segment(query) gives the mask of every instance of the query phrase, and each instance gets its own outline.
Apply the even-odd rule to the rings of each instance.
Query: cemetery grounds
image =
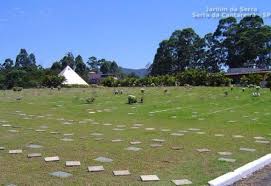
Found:
[[[208,181],[258,158],[270,152],[271,126],[271,92],[267,89],[260,90],[261,96],[257,97],[252,96],[252,89],[247,88],[243,93],[242,88],[235,88],[231,90],[227,87],[222,88],[200,87],[168,87],[166,92],[161,88],[145,88],[144,96],[139,88],[117,88],[123,90],[123,94],[114,95],[114,88],[75,88],[57,90],[43,89],[26,89],[21,92],[5,91],[0,91],[0,148],[0,184],[33,185],[174,185],[170,180],[179,179],[187,179],[193,182],[193,185],[207,185]],[[139,175],[157,175],[161,181],[153,182],[141,182]],[[137,96],[137,98],[144,97],[144,103],[127,104],[127,97],[131,94]],[[73,175],[66,178],[55,177],[49,174],[56,171],[63,171]],[[88,166],[101,165],[106,169],[101,172],[88,172]],[[112,170],[128,170],[131,174],[127,176],[113,176]],[[66,167],[65,162],[69,160],[80,161],[81,165],[76,167]],[[44,157],[57,156],[61,159],[56,162],[45,162]],[[111,162],[100,162],[93,159],[104,157],[114,160]],[[28,153],[41,153],[41,157],[27,158]],[[22,149],[22,153],[16,154],[8,154],[11,149]],[[87,105],[85,100],[90,97],[95,97],[95,101]],[[142,142],[136,145],[132,142]],[[228,90],[228,95],[223,94]]]

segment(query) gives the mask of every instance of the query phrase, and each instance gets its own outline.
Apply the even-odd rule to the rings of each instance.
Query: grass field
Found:
[[[20,92],[5,91],[0,92],[0,145],[6,149],[0,151],[0,184],[33,185],[173,185],[169,180],[176,179],[190,179],[194,185],[207,185],[208,181],[270,152],[270,144],[256,143],[254,137],[263,137],[269,141],[271,137],[271,94],[269,90],[261,90],[261,97],[251,97],[252,90],[246,89],[244,93],[240,88],[236,88],[232,91],[228,88],[211,88],[201,87],[185,88],[181,87],[175,88],[168,88],[168,93],[164,94],[163,88],[146,88],[144,98],[144,104],[127,105],[127,95],[132,94],[141,97],[140,88],[122,88],[125,92],[121,95],[113,95],[113,89],[108,88],[47,90],[24,90]],[[145,174],[156,174],[161,179],[157,182],[142,183],[138,177]],[[217,153],[225,151],[232,152],[229,157],[237,160],[233,163],[217,161],[222,156]],[[87,167],[93,165],[103,165],[106,171],[97,173],[91,173],[87,171]],[[131,176],[114,177],[111,171],[126,169],[131,171]],[[55,171],[63,171],[73,174],[68,178],[59,178],[48,175]],[[65,167],[65,160],[77,160],[81,162],[81,167]],[[60,156],[60,162],[45,162],[43,158],[47,156]],[[100,163],[93,159],[102,156],[113,159],[112,163]],[[27,154],[33,152],[41,152],[43,157],[28,159]],[[163,139],[162,146],[154,148],[149,145],[156,143],[151,139]],[[23,153],[14,155],[7,153],[11,149],[23,149]],[[91,104],[85,104],[85,99],[94,95],[97,99]],[[143,148],[136,152],[126,150],[130,145]],[[38,144],[44,148],[35,149],[27,148],[28,144]],[[254,148],[255,152],[242,152],[239,147]],[[64,134],[74,134],[65,138],[72,138],[74,141],[62,141]],[[195,149],[208,148],[210,152],[200,153]],[[143,142],[138,145],[132,145],[128,142],[135,141]],[[180,150],[172,150],[173,146],[184,147]],[[183,136],[173,136],[172,133],[183,133]],[[244,138],[234,138],[233,135],[242,135]],[[224,91],[228,89],[229,95],[224,97]],[[138,128],[133,127],[134,124],[144,124]],[[122,142],[111,142],[115,139],[122,139]],[[112,130],[116,128],[124,128],[124,131]],[[96,136],[91,133],[101,133],[103,136]],[[200,132],[191,130],[190,128],[198,128]],[[37,133],[38,129],[46,131]],[[7,124],[13,127],[2,127]],[[149,131],[145,128],[155,128]],[[50,134],[55,131],[60,134]],[[222,134],[225,136],[219,136],[215,134]],[[21,100],[15,99],[22,96]],[[94,138],[104,138],[99,140]]]

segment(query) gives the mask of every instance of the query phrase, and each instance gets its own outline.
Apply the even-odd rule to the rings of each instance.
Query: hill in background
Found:
[[[146,76],[147,74],[148,73],[146,68],[138,69],[132,69],[120,67],[120,68],[122,71],[124,73],[128,75],[128,74],[135,73],[137,76],[142,77]]]

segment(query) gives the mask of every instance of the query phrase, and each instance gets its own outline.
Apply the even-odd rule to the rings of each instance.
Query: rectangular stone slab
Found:
[[[138,147],[136,147],[130,146],[132,147],[127,147],[126,150],[133,151],[140,151],[142,149]]]
[[[89,166],[88,169],[89,172],[99,172],[104,171],[104,167],[102,166]]]
[[[46,157],[43,159],[47,162],[51,162],[58,161],[60,160],[58,156],[53,156],[55,157]]]
[[[141,142],[139,141],[131,141],[130,144],[133,145],[141,144]]]
[[[201,148],[203,149],[197,149],[197,151],[201,153],[206,152],[210,152],[210,150],[206,148]]]
[[[156,175],[141,175],[140,178],[143,182],[150,181],[159,181],[160,180],[158,176]]]
[[[72,174],[66,172],[60,171],[55,172],[49,173],[49,175],[61,178],[64,178],[72,176]]]
[[[99,157],[93,160],[95,160],[101,162],[108,163],[114,161],[112,159],[105,157]]]
[[[183,136],[185,134],[179,133],[172,133],[169,135],[174,136]]]
[[[41,157],[41,153],[31,153],[27,155],[28,158],[39,157]]]
[[[257,150],[255,149],[249,148],[245,148],[241,147],[240,150],[241,151],[251,152],[255,152]]]
[[[223,152],[218,152],[219,155],[224,156],[229,156],[233,154],[230,152],[225,152],[227,151]]]
[[[18,150],[9,150],[9,154],[18,154],[22,153],[22,150],[20,149],[16,149]]]
[[[156,139],[152,139],[152,141],[157,142],[161,142],[161,143],[166,141],[163,139],[158,139],[154,138]]]
[[[130,175],[130,174],[129,170],[115,170],[117,171],[113,171],[113,175],[116,176],[125,176]]]
[[[73,166],[80,166],[80,164],[81,166],[80,161],[66,161],[66,166],[70,167]]]
[[[188,185],[193,183],[189,180],[187,179],[181,179],[179,180],[170,180],[177,186],[184,185]]]
[[[268,144],[271,142],[264,140],[256,140],[255,143]]]

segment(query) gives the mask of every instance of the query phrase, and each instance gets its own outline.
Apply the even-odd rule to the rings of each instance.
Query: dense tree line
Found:
[[[93,56],[88,59],[86,63],[84,62],[82,57],[78,54],[75,58],[71,52],[68,53],[62,58],[58,61],[54,62],[50,68],[44,68],[36,63],[36,56],[32,53],[28,54],[25,49],[21,49],[16,57],[15,62],[9,58],[0,64],[0,89],[10,89],[14,87],[32,88],[33,87],[56,87],[60,85],[65,80],[63,77],[59,77],[58,74],[68,65],[72,68],[84,79],[88,82],[88,74],[90,70],[95,72],[108,73],[113,74],[120,77],[124,77],[124,75],[115,61],[111,61],[104,59],[98,59]]]
[[[93,56],[84,62],[83,58],[79,55],[75,57],[72,53],[68,53],[58,61],[54,62],[50,68],[44,68],[37,64],[35,56],[33,53],[28,54],[25,49],[21,49],[15,60],[9,58],[3,61],[0,66],[0,89],[9,89],[16,86],[25,88],[45,86],[48,87],[55,87],[61,84],[65,80],[57,75],[68,65],[76,71],[81,77],[87,81],[89,71],[93,71],[118,76],[119,80],[117,81],[112,78],[108,78],[103,81],[103,84],[109,86],[116,86],[119,84],[123,86],[137,86],[144,85],[148,86],[152,84],[159,85],[175,85],[176,83],[182,85],[186,84],[195,85],[222,85],[227,84],[229,80],[220,72],[228,68],[246,67],[271,68],[271,27],[264,24],[263,19],[258,16],[250,16],[244,18],[238,22],[235,18],[231,17],[221,19],[217,27],[213,33],[208,33],[202,39],[191,27],[173,32],[169,39],[161,42],[154,57],[153,64],[148,68],[149,73],[148,77],[143,78],[139,78],[133,73],[125,75],[115,61],[103,59],[99,59]],[[250,77],[242,77],[242,83],[259,82],[260,76],[252,76]]]
[[[231,82],[231,80],[224,75],[225,74],[219,72],[215,73],[209,73],[206,71],[198,69],[186,69],[185,71],[172,75],[148,76],[143,78],[133,77],[132,76],[121,79],[115,79],[111,77],[106,78],[102,81],[102,85],[110,87],[116,87],[121,86],[125,87],[142,86],[183,86],[187,85],[198,86],[228,86]]]
[[[188,68],[201,69],[211,72],[218,72],[226,68],[249,67],[270,68],[271,62],[271,27],[264,24],[263,19],[258,16],[248,16],[250,17],[245,17],[238,23],[236,19],[232,17],[221,19],[214,33],[208,33],[202,39],[191,27],[173,32],[169,39],[165,40],[160,43],[154,58],[153,64],[151,65],[149,70],[151,75],[157,76],[155,75],[175,74]]]

